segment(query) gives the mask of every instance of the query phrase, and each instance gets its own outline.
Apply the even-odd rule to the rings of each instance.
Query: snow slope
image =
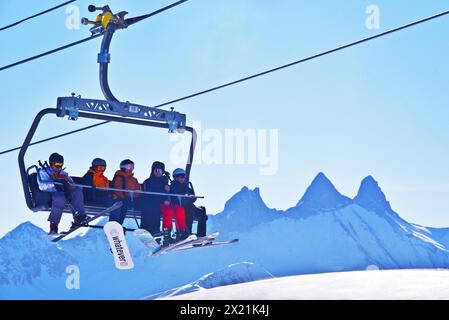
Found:
[[[426,299],[445,300],[449,299],[449,270],[386,270],[384,271],[359,271],[293,276],[264,280],[209,289],[202,289],[195,292],[161,299],[203,300],[306,300],[310,299],[331,300],[397,300]]]
[[[319,173],[295,207],[282,211],[268,208],[261,198],[258,189],[250,190],[245,187],[226,203],[223,211],[208,220],[209,231],[220,230],[220,239],[235,238],[241,239],[237,244],[189,250],[150,258],[147,249],[129,232],[126,237],[136,266],[133,270],[123,271],[115,269],[105,236],[100,230],[90,230],[82,235],[54,244],[42,236],[45,232],[30,223],[20,225],[0,240],[0,299],[134,299],[167,296],[208,288],[262,279],[273,276],[277,277],[328,272],[364,270],[369,266],[374,265],[381,269],[446,268],[449,264],[449,229],[427,228],[409,223],[394,212],[376,181],[371,177],[364,178],[354,200],[340,194],[324,174]],[[80,289],[68,290],[66,286],[67,277],[66,268],[74,265],[80,269]],[[129,221],[131,228],[134,221]]]
[[[142,298],[146,300],[158,299],[168,297],[172,297],[198,291],[198,290],[207,289],[241,283],[256,281],[260,279],[274,278],[275,277],[268,272],[252,263],[243,262],[245,263],[234,264],[216,272],[205,275],[196,281],[178,288],[173,289],[160,293],[155,294]]]

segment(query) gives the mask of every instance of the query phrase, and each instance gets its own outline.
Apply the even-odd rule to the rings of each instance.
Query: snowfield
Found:
[[[295,206],[284,211],[268,208],[262,199],[258,188],[251,190],[245,187],[227,201],[222,212],[209,217],[208,232],[220,231],[219,241],[238,237],[239,242],[231,245],[202,248],[170,253],[157,257],[148,256],[149,251],[130,231],[125,235],[136,268],[124,271],[116,269],[108,242],[102,230],[94,229],[81,232],[68,239],[53,244],[44,236],[45,231],[28,222],[23,223],[0,239],[0,299],[157,299],[177,296],[216,299],[429,299],[447,299],[449,273],[437,270],[449,268],[449,229],[424,227],[404,221],[393,209],[375,180],[369,176],[362,181],[358,194],[352,199],[340,194],[324,174],[319,173]],[[397,270],[401,271],[364,271],[368,269]],[[132,219],[127,221],[128,227],[136,227]],[[420,271],[403,271],[407,269],[420,269]],[[107,219],[99,222],[103,225]]]
[[[193,293],[161,298],[162,299],[193,300],[336,300],[420,300],[427,300],[431,299],[442,300],[449,300],[449,270],[427,269],[417,270],[378,270],[343,272],[293,276],[262,280],[208,289],[201,289]]]

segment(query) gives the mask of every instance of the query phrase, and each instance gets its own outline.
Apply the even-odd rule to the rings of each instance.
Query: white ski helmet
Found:
[[[186,173],[185,170],[181,168],[178,168],[174,170],[172,176],[175,177],[179,175],[184,175],[185,177]]]

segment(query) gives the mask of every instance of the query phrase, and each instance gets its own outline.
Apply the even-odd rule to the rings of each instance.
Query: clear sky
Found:
[[[235,86],[173,105],[174,109],[187,113],[188,123],[202,129],[202,152],[195,160],[203,162],[193,168],[192,177],[197,193],[207,196],[204,203],[212,214],[221,211],[225,201],[244,186],[261,188],[261,196],[270,208],[285,209],[294,206],[317,173],[323,171],[343,194],[354,197],[363,177],[371,175],[379,182],[393,208],[408,221],[431,226],[449,226],[449,127],[448,88],[449,16],[368,43]],[[110,82],[112,90],[119,99],[151,106],[317,53],[449,9],[447,2],[439,1],[337,0],[333,1],[265,0],[192,0],[176,8],[116,33],[111,48]],[[100,45],[100,38],[81,45],[0,73],[1,115],[0,150],[20,146],[35,116],[43,107],[54,107],[58,96],[68,96],[72,92],[91,98],[103,99],[99,85],[96,58]],[[174,144],[166,133],[123,125],[113,124],[30,148],[27,160],[30,165],[56,151],[65,155],[67,170],[74,175],[83,175],[94,157],[100,156],[108,160],[107,174],[111,179],[121,159],[130,158],[136,162],[136,175],[141,182],[148,177],[152,160],[165,160],[170,171],[178,165],[170,162],[169,153]],[[70,30],[65,25],[69,14],[63,8],[0,33],[0,62],[1,66],[88,36],[87,26]],[[278,167],[274,174],[262,175],[258,164],[207,164],[211,142],[224,137],[226,130],[278,130]],[[31,214],[23,199],[16,152],[0,156],[2,183],[0,187],[0,236],[25,219],[47,228],[47,213]],[[11,0],[1,0],[0,5],[0,27],[60,3],[60,0],[27,2],[25,7]],[[114,11],[127,10],[130,17],[145,14],[171,3],[171,1],[112,0],[108,3]],[[94,123],[82,119],[76,123],[50,116],[44,120],[36,135],[36,140]],[[380,29],[367,29],[368,5],[376,5],[380,11]],[[94,18],[87,10],[87,4],[103,5],[107,3],[80,0],[75,2],[83,16]]]

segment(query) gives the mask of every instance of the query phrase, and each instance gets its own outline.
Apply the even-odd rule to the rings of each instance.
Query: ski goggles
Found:
[[[62,168],[63,167],[63,163],[59,162],[54,162],[50,164],[55,167]]]
[[[134,164],[125,164],[127,165],[122,165],[121,168],[123,170],[129,171],[133,171],[134,169]]]
[[[185,179],[186,177],[186,176],[182,174],[183,175],[177,175],[173,177],[176,179]]]
[[[95,169],[97,171],[104,172],[106,170],[106,166],[96,166]]]

